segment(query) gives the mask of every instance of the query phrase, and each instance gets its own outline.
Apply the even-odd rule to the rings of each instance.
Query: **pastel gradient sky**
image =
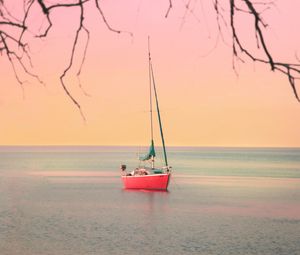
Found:
[[[137,0],[135,1],[108,1],[103,3],[103,8],[111,25],[119,29],[132,32],[134,36],[130,36],[126,33],[118,34],[108,31],[96,11],[91,8],[86,23],[91,32],[91,38],[81,79],[84,90],[91,96],[85,96],[79,87],[75,76],[80,62],[80,50],[76,63],[67,78],[67,85],[82,107],[88,122],[84,123],[77,109],[63,91],[59,82],[59,75],[67,64],[70,53],[70,43],[74,35],[74,12],[60,16],[60,10],[53,14],[56,21],[47,41],[32,40],[32,48],[35,69],[46,83],[45,87],[31,80],[25,84],[25,99],[9,64],[2,56],[0,60],[0,73],[1,77],[0,92],[0,145],[145,145],[149,143],[148,84],[147,35],[151,35],[151,48],[167,145],[208,146],[268,146],[300,147],[300,105],[294,97],[286,77],[272,72],[268,66],[248,62],[238,64],[238,77],[232,69],[232,53],[229,30],[224,30],[226,44],[219,39],[216,48],[217,34],[216,18],[211,1],[193,1],[195,13],[189,13],[183,21],[185,10],[182,1],[174,2],[174,7],[167,19],[163,18],[168,6],[168,1],[155,1]],[[294,57],[300,45],[300,21],[298,12],[300,4],[295,1],[282,1],[277,1],[277,7],[265,13],[265,19],[270,25],[267,29],[266,39],[274,56],[282,61],[295,61]],[[241,19],[239,23],[239,29],[245,41],[252,47],[251,27],[253,20]]]

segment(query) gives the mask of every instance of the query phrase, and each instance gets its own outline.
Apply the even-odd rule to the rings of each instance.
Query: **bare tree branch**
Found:
[[[83,65],[84,65],[85,60],[87,51],[90,38],[90,34],[89,30],[87,30],[83,25],[83,30],[84,30],[87,36],[87,38],[84,51],[81,63],[78,71],[76,75],[78,80],[78,84],[84,94],[85,95],[90,97],[90,93],[89,95],[83,88],[80,77]]]
[[[173,6],[172,4],[172,0],[169,0],[169,4],[166,14],[165,13],[165,18],[167,18]]]
[[[101,8],[100,7],[98,0],[95,0],[95,4],[97,9],[98,9],[99,13],[103,20],[103,21],[109,30],[116,33],[121,33],[121,30],[117,30],[111,27],[106,18]]]
[[[21,80],[17,66],[18,64],[22,71],[26,74],[36,79],[39,83],[44,84],[38,75],[34,74],[31,56],[27,49],[28,47],[27,43],[23,40],[25,33],[31,33],[30,28],[31,24],[27,24],[28,17],[30,16],[34,6],[38,6],[40,9],[40,14],[47,22],[47,26],[33,35],[37,38],[46,38],[53,27],[54,22],[51,15],[53,10],[69,8],[70,9],[79,8],[80,12],[78,19],[79,24],[75,31],[75,35],[73,40],[68,64],[60,76],[60,82],[64,91],[78,109],[83,119],[86,120],[81,107],[77,99],[75,99],[67,85],[65,79],[70,70],[74,64],[74,59],[77,54],[78,43],[82,38],[83,34],[87,35],[84,44],[84,51],[80,61],[80,65],[76,75],[78,80],[78,85],[84,95],[89,96],[83,88],[80,79],[81,72],[84,64],[89,43],[90,37],[90,33],[88,29],[84,24],[84,19],[87,14],[85,12],[85,3],[93,2],[102,20],[108,29],[113,32],[120,33],[124,32],[128,34],[132,37],[132,33],[115,29],[110,24],[107,20],[98,0],[78,0],[71,2],[67,0],[63,0],[55,4],[51,4],[45,0],[23,0],[23,16],[17,16],[7,8],[4,1],[0,0],[0,54],[4,53],[11,65],[17,81],[21,86],[21,87],[24,92],[24,84],[26,81]],[[10,29],[14,27],[19,30],[17,37]],[[29,67],[27,67],[27,61],[28,62]],[[24,58],[25,55],[27,60]]]
[[[263,22],[259,12],[255,5],[255,4],[264,5],[264,6],[268,4],[273,5],[273,2],[265,3],[255,3],[249,0],[237,0],[245,3],[248,9],[245,13],[252,16],[254,20],[254,26],[255,34],[257,42],[257,48],[260,49],[259,45],[262,45],[262,51],[266,57],[265,59],[258,57],[243,45],[241,42],[239,34],[237,33],[235,21],[235,12],[241,12],[240,8],[237,8],[236,4],[236,0],[230,0],[230,22],[232,37],[232,43],[233,57],[240,61],[244,62],[241,57],[241,55],[245,55],[254,62],[258,62],[264,64],[270,65],[272,71],[277,71],[285,75],[288,79],[289,83],[292,88],[295,98],[300,102],[296,85],[296,80],[300,80],[295,76],[300,74],[300,65],[298,64],[288,63],[274,60],[274,58],[265,39],[264,33],[262,28],[266,28],[267,24]],[[233,59],[233,67],[236,72],[234,61]]]
[[[71,101],[78,109],[83,119],[85,119],[80,103],[73,95],[66,81],[66,77],[73,67],[76,57],[83,51],[79,61],[79,66],[76,75],[78,82],[78,86],[84,95],[88,95],[83,88],[80,78],[85,61],[90,39],[90,32],[84,21],[89,14],[86,6],[93,7],[98,13],[100,19],[109,31],[119,34],[126,33],[133,37],[132,33],[115,28],[110,23],[103,9],[102,1],[98,0],[61,0],[56,2],[45,0],[19,0],[19,12],[9,6],[6,1],[0,0],[0,53],[10,64],[16,79],[22,89],[24,95],[24,85],[26,82],[25,78],[32,78],[41,84],[44,84],[39,75],[35,74],[33,61],[29,46],[28,35],[36,40],[48,38],[48,34],[54,29],[56,21],[53,14],[55,10],[59,9],[64,10],[75,10],[73,23],[74,37],[71,42],[69,59],[59,78],[62,88]],[[272,51],[266,36],[266,30],[268,27],[268,23],[264,21],[265,12],[270,10],[276,6],[274,1],[270,0],[231,0],[225,1],[215,0],[211,0],[216,14],[216,18],[218,34],[213,50],[217,45],[220,37],[226,45],[225,35],[230,35],[230,46],[232,50],[232,66],[237,75],[236,62],[241,62],[245,64],[246,60],[260,63],[270,67],[271,71],[280,73],[286,77],[295,97],[300,102],[297,87],[300,77],[300,63],[298,55],[295,54],[295,63],[288,63],[284,61],[280,61]],[[250,18],[254,21],[246,29],[254,31],[253,38],[256,42],[255,49],[253,49],[244,43],[242,34],[239,31],[239,18],[241,17]],[[182,27],[188,15],[191,15],[197,22],[201,22],[196,13],[197,0],[181,0],[183,3],[183,16],[181,26]],[[39,15],[40,20],[39,29],[36,31],[30,22],[30,18],[35,15]],[[168,6],[164,15],[167,19],[171,12],[175,7],[174,0],[168,0]],[[83,42],[83,48],[79,50],[80,42]]]
[[[84,10],[83,5],[84,1],[80,0],[79,0],[78,5],[79,3],[80,11],[80,21],[78,29],[77,29],[75,38],[73,44],[70,61],[69,60],[69,64],[63,72],[60,78],[61,83],[64,90],[68,96],[76,106],[79,110],[82,117],[84,121],[86,121],[85,117],[82,111],[81,106],[78,102],[72,95],[66,85],[64,81],[64,77],[66,76],[68,72],[71,68],[73,64],[74,56],[77,44],[81,31],[87,31],[83,24],[84,18]]]

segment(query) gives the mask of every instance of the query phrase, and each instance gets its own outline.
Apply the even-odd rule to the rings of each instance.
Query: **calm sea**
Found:
[[[173,168],[173,175],[168,192],[132,191],[124,190],[119,175],[119,164],[126,164],[129,169],[137,167],[138,152],[146,149],[135,147],[65,147],[9,147],[1,146],[0,151],[0,255],[35,255],[132,254],[167,254],[233,255],[238,254],[286,255],[300,254],[300,149],[286,148],[213,148],[173,147],[168,149],[169,161]]]

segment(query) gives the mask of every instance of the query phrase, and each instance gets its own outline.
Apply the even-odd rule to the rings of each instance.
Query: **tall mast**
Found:
[[[162,124],[159,107],[157,94],[155,82],[154,75],[151,58],[150,53],[149,38],[148,36],[148,41],[149,59],[149,63],[150,81],[150,86],[153,84],[154,91],[155,95],[156,105],[158,116],[160,131],[162,143],[164,156],[165,164],[165,166],[168,166],[167,156],[166,151],[164,138],[163,133]],[[151,110],[151,126],[152,124],[152,108]],[[151,103],[151,109],[152,107],[152,101]],[[150,95],[151,97],[151,92]],[[150,89],[151,91],[151,88]],[[152,129],[152,126],[151,127]]]
[[[153,132],[153,118],[152,101],[152,87],[151,70],[151,63],[150,46],[150,38],[148,35],[148,50],[149,74],[149,86],[150,104],[150,117],[151,135],[151,147],[155,148],[154,147]],[[151,168],[154,169],[154,157],[152,154],[151,159]]]

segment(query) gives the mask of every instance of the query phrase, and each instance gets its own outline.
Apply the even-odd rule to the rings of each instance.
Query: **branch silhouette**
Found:
[[[58,0],[54,3],[50,1],[42,0],[20,0],[22,12],[17,12],[13,9],[9,9],[8,1],[0,0],[0,49],[1,57],[6,58],[10,64],[17,82],[24,92],[24,85],[27,81],[23,77],[29,77],[44,85],[44,83],[38,74],[34,72],[34,66],[32,62],[32,54],[29,49],[29,45],[25,38],[27,34],[33,35],[38,40],[48,37],[50,31],[54,29],[55,19],[54,21],[53,11],[58,9],[63,10],[76,10],[76,16],[74,22],[74,36],[72,40],[68,62],[62,73],[58,76],[64,92],[79,111],[85,121],[85,117],[79,102],[73,95],[66,81],[66,77],[74,65],[75,57],[79,55],[79,42],[83,42],[84,51],[79,61],[80,65],[76,74],[78,82],[78,86],[84,95],[88,95],[84,90],[80,80],[81,71],[84,65],[90,38],[90,32],[85,23],[85,19],[89,14],[87,5],[94,7],[102,21],[108,30],[114,33],[126,33],[133,37],[132,33],[114,28],[110,23],[103,10],[101,0]],[[290,63],[278,60],[271,50],[265,34],[268,25],[263,18],[265,11],[269,10],[275,6],[274,1],[238,0],[211,0],[216,14],[217,28],[220,37],[225,44],[225,33],[230,35],[231,41],[233,68],[237,74],[236,61],[244,63],[248,60],[270,66],[271,71],[281,73],[286,77],[296,99],[300,102],[297,87],[297,82],[300,78],[300,67],[299,58],[295,55],[295,63]],[[256,50],[251,49],[242,42],[242,36],[237,28],[238,25],[237,16],[242,14],[252,18],[252,26],[248,28],[255,31]],[[187,0],[183,2],[183,23],[188,13],[198,20],[194,12],[193,7],[198,0]],[[29,20],[30,15],[37,12],[41,16],[40,23],[40,29],[36,32],[32,29],[33,25]],[[165,18],[169,18],[177,3],[173,0],[166,0],[167,8],[164,14]]]
[[[268,2],[264,3],[260,2],[255,2],[248,0],[230,0],[230,24],[232,36],[232,43],[233,57],[240,61],[245,62],[242,58],[243,55],[249,59],[254,62],[258,62],[270,66],[271,70],[275,72],[279,72],[286,76],[291,87],[294,95],[296,99],[300,102],[298,92],[296,86],[296,80],[299,80],[300,68],[300,64],[296,63],[292,63],[284,62],[276,60],[270,50],[265,38],[264,30],[268,25],[263,21],[262,16],[262,11],[260,12],[257,7],[262,5],[270,8],[275,2]],[[255,36],[257,44],[257,49],[266,57],[264,58],[259,57],[255,54],[249,49],[241,42],[240,36],[236,28],[236,13],[241,12],[247,15],[250,15],[253,19],[253,24],[255,32]],[[244,3],[245,9],[240,8],[236,5],[239,4]],[[220,8],[216,9],[218,16],[221,16]],[[234,59],[233,62],[233,67],[236,71],[234,61]],[[219,2],[216,0],[216,4],[219,5]]]
[[[4,0],[0,0],[0,52],[2,56],[6,56],[12,67],[16,80],[20,85],[24,94],[24,86],[25,81],[20,78],[22,72],[32,77],[42,84],[45,84],[40,77],[32,71],[33,69],[30,52],[28,50],[28,44],[24,42],[24,34],[28,33],[32,33],[31,28],[31,24],[27,24],[28,17],[33,11],[33,7],[39,6],[40,13],[47,22],[47,24],[45,28],[38,31],[34,36],[39,39],[46,38],[53,27],[54,22],[51,15],[56,8],[64,9],[68,8],[75,9],[79,9],[79,14],[77,17],[79,24],[76,29],[75,34],[70,51],[70,57],[67,65],[59,77],[62,88],[72,102],[78,109],[84,121],[87,120],[86,119],[79,102],[72,94],[65,80],[65,78],[74,64],[74,58],[77,53],[78,42],[84,40],[83,35],[85,34],[87,39],[84,43],[84,51],[80,61],[80,66],[77,72],[78,84],[84,95],[88,95],[83,89],[80,79],[81,71],[84,65],[90,37],[90,32],[84,23],[84,19],[88,14],[85,7],[85,3],[93,3],[106,27],[111,31],[117,33],[127,33],[131,36],[134,36],[130,32],[118,30],[114,28],[110,25],[101,8],[99,0],[78,0],[71,2],[66,0],[53,4],[49,4],[49,1],[41,0],[23,0],[23,12],[20,17],[9,11]],[[17,69],[17,64],[21,66],[21,71]],[[18,29],[17,33],[11,29],[13,28]],[[27,62],[27,61],[29,61],[29,67]]]

